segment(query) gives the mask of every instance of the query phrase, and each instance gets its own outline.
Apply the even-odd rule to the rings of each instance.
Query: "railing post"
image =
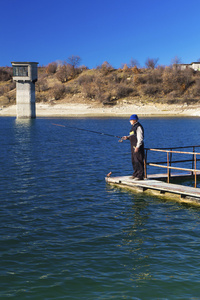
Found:
[[[169,164],[171,167],[172,157],[172,152],[170,152],[170,159]],[[169,169],[169,179],[171,176],[171,169]],[[171,151],[173,150],[171,149],[170,149]]]
[[[194,166],[195,172],[194,170],[195,176],[195,185],[194,185],[196,189],[197,185],[197,180],[196,167],[196,154],[194,154]]]
[[[144,157],[144,174],[145,172],[144,177],[147,178],[147,155],[148,149],[146,149]]]
[[[194,154],[193,154],[192,163],[192,169],[194,169]],[[193,145],[193,153],[195,152],[195,147]],[[193,175],[193,171],[192,170],[191,175]]]
[[[170,175],[169,162],[169,152],[167,152],[167,179],[168,177],[167,181],[169,184],[170,180]]]

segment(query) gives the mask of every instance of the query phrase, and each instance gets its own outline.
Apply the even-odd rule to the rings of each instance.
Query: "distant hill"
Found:
[[[78,67],[68,64],[64,64],[58,67],[56,63],[52,63],[45,67],[38,67],[38,80],[36,83],[36,102],[42,102],[57,103],[61,101],[63,102],[98,103],[102,105],[115,105],[121,102],[134,103],[139,102],[144,103],[166,103],[164,104],[185,103],[188,105],[200,102],[200,71],[195,71],[190,68],[182,70],[177,67],[138,68],[136,66],[130,67],[126,65],[120,69],[114,69],[109,63],[105,62],[95,69],[89,69],[84,66]],[[0,107],[16,103],[16,89],[15,82],[12,81],[12,67],[0,67]]]

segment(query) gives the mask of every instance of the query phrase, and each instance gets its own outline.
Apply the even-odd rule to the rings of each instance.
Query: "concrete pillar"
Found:
[[[35,99],[35,83],[37,80],[37,64],[39,63],[31,62],[12,62],[13,68],[13,80],[16,81],[16,98],[17,114],[17,118],[19,119],[23,119],[36,118]]]
[[[16,84],[16,92],[17,118],[36,118],[35,99],[35,83],[31,82],[23,82],[17,81]]]

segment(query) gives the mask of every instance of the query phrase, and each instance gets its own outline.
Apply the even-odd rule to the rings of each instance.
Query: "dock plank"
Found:
[[[158,191],[160,193],[170,193],[174,195],[180,196],[182,198],[187,198],[193,200],[200,205],[200,189],[198,188],[176,184],[163,182],[164,181],[153,179],[148,179],[148,178],[144,180],[135,181],[130,177],[132,176],[122,176],[118,177],[106,177],[106,182],[110,184],[114,184],[119,186],[122,187],[126,186],[131,188],[134,189],[139,189],[143,191],[150,190]]]

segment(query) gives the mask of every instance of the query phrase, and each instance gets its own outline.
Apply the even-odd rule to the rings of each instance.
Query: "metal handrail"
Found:
[[[175,149],[181,149],[194,148],[192,149],[197,148],[199,147],[200,149],[200,145],[194,145],[196,146],[193,145],[191,146],[184,146],[170,147],[165,147],[153,148],[156,149],[160,150]],[[148,150],[152,148],[144,148]]]
[[[156,167],[165,168],[167,169],[167,180],[168,184],[170,181],[171,171],[172,169],[177,170],[187,171],[191,172],[191,175],[195,174],[194,175],[195,181],[194,186],[196,189],[197,185],[197,172],[200,172],[196,167],[197,167],[197,161],[200,161],[197,159],[197,155],[200,155],[200,153],[196,152],[194,152],[196,147],[200,147],[200,146],[189,146],[185,147],[178,147],[170,148],[171,150],[167,150],[168,148],[145,148],[146,153],[145,154],[145,158],[144,162],[145,168],[145,178],[147,178],[147,165]],[[172,155],[173,153],[182,154],[189,154],[193,156],[193,159],[187,161],[192,162],[192,168],[188,168],[174,167],[171,166],[172,163],[177,163],[182,162],[184,161],[172,161]],[[167,153],[167,162],[166,160],[167,165],[160,165],[159,162],[152,163],[152,162],[147,163],[147,152],[149,151],[153,151]],[[186,148],[193,148],[193,151],[193,152],[179,151],[172,150],[173,149],[181,149]],[[170,154],[170,158],[169,156]]]
[[[200,155],[200,153],[189,152],[181,151],[166,150],[153,148],[151,148],[148,150],[160,152],[173,153],[188,154],[193,154],[191,155],[195,154]]]

